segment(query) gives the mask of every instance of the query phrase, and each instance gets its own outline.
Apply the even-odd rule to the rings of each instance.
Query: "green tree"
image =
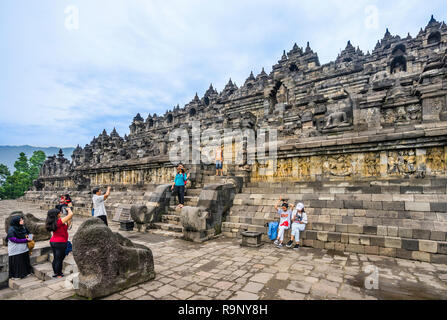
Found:
[[[16,199],[24,195],[24,192],[27,191],[32,184],[29,173],[25,172],[15,171],[12,175],[7,178],[2,188],[3,190],[3,199]]]
[[[5,199],[4,189],[3,187],[7,179],[10,175],[10,173],[9,169],[6,165],[2,164],[0,164],[0,200],[3,199]]]
[[[18,159],[14,164],[16,171],[23,172],[29,172],[29,165],[28,160],[25,154],[26,153],[21,152]]]
[[[42,151],[35,151],[31,157],[29,161],[29,172],[31,176],[31,179],[34,180],[38,178],[40,170],[42,166],[46,159],[46,154]]]
[[[5,182],[7,177],[11,175],[9,169],[6,165],[2,164],[0,164],[0,187]]]
[[[39,172],[46,158],[44,151],[35,151],[29,160],[24,153],[20,153],[19,157],[15,163],[14,166],[16,170],[12,175],[6,175],[4,181],[0,187],[0,199],[16,199],[24,195],[24,194],[32,185],[34,180],[38,178]],[[0,179],[1,177],[1,171],[2,167],[0,165]]]

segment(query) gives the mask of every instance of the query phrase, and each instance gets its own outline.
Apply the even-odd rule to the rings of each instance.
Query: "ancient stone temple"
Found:
[[[171,183],[176,169],[169,156],[173,142],[171,134],[175,130],[185,130],[191,138],[187,149],[196,142],[204,149],[206,143],[192,133],[193,126],[199,124],[201,132],[212,129],[224,136],[225,131],[242,132],[242,138],[225,141],[224,160],[239,158],[239,163],[224,163],[224,175],[232,178],[237,193],[230,209],[223,213],[222,224],[214,229],[229,237],[238,237],[245,230],[266,232],[265,223],[277,219],[273,207],[281,194],[292,202],[304,202],[311,223],[304,235],[304,245],[321,248],[395,256],[416,260],[446,262],[447,198],[447,24],[432,19],[415,37],[392,35],[388,29],[372,52],[365,53],[349,41],[335,61],[322,65],[308,42],[304,49],[295,44],[289,52],[285,52],[269,74],[263,70],[256,76],[252,73],[240,88],[231,79],[221,93],[211,85],[201,99],[197,93],[193,100],[181,109],[178,105],[163,115],[149,114],[145,120],[139,113],[130,125],[130,134],[122,137],[114,130],[109,135],[105,130],[84,147],[77,146],[70,163],[62,154],[47,159],[33,191],[29,191],[24,199],[50,205],[61,191],[70,192],[85,214],[89,214],[90,197],[88,193],[93,187],[112,185],[114,191],[108,204],[112,212],[122,204],[145,204],[158,186]],[[186,164],[191,174],[187,205],[195,207],[206,184],[230,183],[214,177],[214,164]],[[269,138],[266,149],[271,150],[273,139],[276,143],[276,159],[257,157],[251,162],[252,154],[243,133],[250,129],[259,138],[261,129],[276,130],[276,139]],[[182,232],[181,213],[167,210],[160,220],[149,227]]]

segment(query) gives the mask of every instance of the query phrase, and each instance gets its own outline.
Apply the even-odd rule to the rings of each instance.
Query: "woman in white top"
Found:
[[[304,205],[300,202],[296,207],[292,214],[292,226],[291,239],[287,245],[288,248],[291,248],[295,240],[296,245],[292,248],[297,251],[300,247],[300,232],[304,231],[308,222],[307,214],[306,213],[304,209]]]
[[[11,220],[6,239],[8,244],[9,266],[9,278],[15,279],[24,278],[33,272],[33,269],[30,262],[28,243],[32,238],[29,231],[25,226],[23,216],[14,216]]]

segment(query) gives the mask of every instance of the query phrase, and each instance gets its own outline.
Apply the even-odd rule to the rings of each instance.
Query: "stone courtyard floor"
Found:
[[[133,287],[105,298],[111,300],[152,300],[156,299],[173,300],[210,300],[278,300],[347,299],[447,299],[447,266],[392,258],[350,253],[339,253],[309,248],[303,248],[297,252],[287,249],[278,249],[271,244],[266,244],[260,248],[244,248],[239,245],[240,240],[221,238],[201,244],[192,243],[155,234],[143,234],[135,232],[119,232],[133,241],[144,244],[152,250],[155,263],[156,279]],[[52,281],[40,282],[23,289],[14,290],[9,288],[0,290],[0,300],[8,299],[80,299],[73,289],[67,289],[64,281]],[[22,210],[44,218],[45,213],[35,205],[13,201],[0,201],[0,220],[4,221],[5,216],[15,210]],[[374,271],[367,266],[374,266],[378,272],[378,289],[365,289],[365,280]],[[71,238],[76,229],[85,218],[75,217],[75,225],[71,233]],[[113,223],[111,229],[118,232],[118,224]]]

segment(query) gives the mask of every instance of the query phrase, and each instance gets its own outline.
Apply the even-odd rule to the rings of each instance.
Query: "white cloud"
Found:
[[[264,66],[268,72],[281,56],[283,49],[290,50],[294,42],[304,47],[309,40],[323,63],[333,60],[349,39],[365,51],[372,49],[387,27],[393,32],[405,36],[408,31],[415,32],[427,23],[430,13],[439,13],[439,20],[447,13],[442,1],[433,1],[429,4],[418,0],[385,2],[381,1],[273,1],[261,0],[231,1],[179,0],[123,1],[51,1],[47,1],[0,4],[0,39],[4,47],[0,52],[0,68],[3,72],[0,82],[0,126],[13,123],[17,128],[28,127],[13,134],[1,133],[0,144],[33,143],[41,145],[71,145],[87,143],[105,127],[110,131],[115,125],[122,134],[126,133],[131,120],[138,111],[145,117],[149,113],[162,114],[178,103],[183,105],[191,100],[196,92],[203,94],[211,82],[221,91],[230,77],[240,86],[252,70],[257,74]],[[79,9],[79,29],[70,31],[64,28],[65,6],[75,4]],[[380,24],[378,30],[365,28],[365,7],[372,4],[379,8]],[[69,131],[62,137],[54,132]],[[31,127],[38,131],[32,134]]]

